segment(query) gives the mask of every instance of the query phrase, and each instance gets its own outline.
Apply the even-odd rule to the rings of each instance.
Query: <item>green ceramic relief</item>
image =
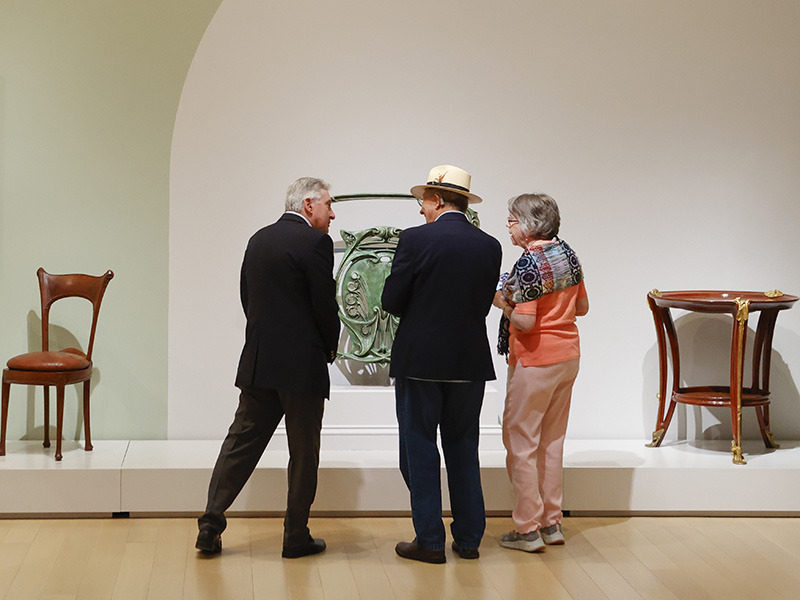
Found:
[[[352,359],[368,363],[386,363],[390,362],[391,348],[399,319],[383,310],[381,306],[381,297],[385,281],[391,270],[392,261],[401,229],[393,227],[375,227],[357,232],[340,231],[345,245],[345,253],[336,277],[338,297],[340,308],[339,316],[350,337],[345,350],[339,353],[339,358]]]
[[[402,229],[389,226],[376,226],[358,232],[340,231],[344,244],[343,255],[336,277],[339,317],[347,333],[343,350],[338,353],[338,358],[354,360],[369,364],[386,365],[390,362],[392,344],[400,319],[384,311],[380,303],[385,281],[390,273],[395,251]],[[333,202],[360,200],[389,200],[404,199],[415,200],[413,196],[405,194],[359,194],[346,196],[337,196]],[[480,222],[477,213],[469,208],[466,215],[472,224],[479,228]]]

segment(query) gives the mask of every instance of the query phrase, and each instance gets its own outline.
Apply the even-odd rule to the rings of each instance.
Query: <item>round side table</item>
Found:
[[[659,447],[672,418],[677,403],[705,406],[725,406],[730,408],[733,434],[732,447],[733,463],[746,465],[741,446],[742,425],[741,421],[742,407],[754,407],[764,442],[767,448],[778,448],[769,427],[769,380],[773,333],[779,311],[791,308],[799,297],[784,294],[777,290],[769,292],[721,291],[652,291],[646,296],[655,321],[659,358],[659,405],[656,427],[649,447]],[[706,386],[680,387],[680,354],[675,326],[670,312],[672,308],[702,313],[731,314],[733,319],[730,365],[730,386]],[[751,387],[743,387],[744,352],[749,314],[760,311],[754,345]],[[665,412],[667,384],[667,339],[672,360],[672,392]]]

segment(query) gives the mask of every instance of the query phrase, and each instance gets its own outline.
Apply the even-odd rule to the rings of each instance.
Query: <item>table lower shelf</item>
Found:
[[[704,406],[716,406],[731,407],[731,401],[730,386],[697,386],[680,388],[671,396],[674,401],[685,404]],[[742,394],[742,407],[748,407],[763,406],[769,404],[770,400],[769,392],[744,388]]]

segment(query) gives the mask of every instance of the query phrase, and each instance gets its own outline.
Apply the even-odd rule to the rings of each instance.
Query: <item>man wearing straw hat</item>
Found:
[[[465,215],[468,205],[483,200],[470,192],[471,175],[458,167],[443,165],[431,170],[426,184],[413,187],[410,192],[418,199],[426,224],[404,230],[400,237],[390,273],[381,296],[384,310],[401,317],[392,350],[390,375],[395,378],[396,404],[400,445],[400,468],[411,496],[412,517],[416,535],[414,541],[397,543],[396,551],[401,557],[431,563],[445,563],[445,530],[442,520],[440,458],[437,446],[437,427],[441,433],[453,520],[451,526],[453,552],[465,559],[479,558],[479,545],[486,525],[478,456],[479,420],[486,381],[496,379],[484,321],[492,304],[501,263],[501,243],[470,223]]]

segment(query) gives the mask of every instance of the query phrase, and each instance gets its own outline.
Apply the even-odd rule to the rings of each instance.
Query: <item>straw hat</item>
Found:
[[[426,184],[415,186],[411,188],[411,194],[421,200],[425,189],[444,189],[457,193],[466,197],[469,204],[474,204],[482,202],[482,198],[469,192],[471,180],[470,174],[464,170],[451,165],[443,165],[432,168],[429,173]]]

